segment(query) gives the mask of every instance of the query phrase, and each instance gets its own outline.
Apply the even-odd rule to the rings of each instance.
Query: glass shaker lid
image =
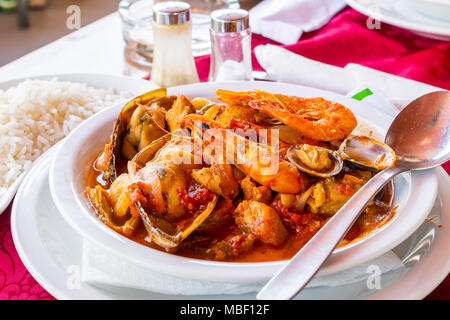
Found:
[[[158,3],[153,6],[153,21],[158,24],[167,25],[171,25],[182,24],[190,21],[190,4],[180,1],[166,1],[164,2]]]
[[[241,9],[221,9],[211,12],[211,30],[219,32],[240,32],[245,30],[249,28],[249,15],[248,11]]]

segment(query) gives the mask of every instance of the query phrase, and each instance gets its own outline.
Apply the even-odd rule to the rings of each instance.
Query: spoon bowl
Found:
[[[394,149],[397,155],[397,166],[414,170],[422,170],[431,168],[439,165],[449,160],[450,140],[449,125],[450,127],[450,93],[446,91],[439,91],[427,94],[415,100],[402,110],[392,123],[385,138],[385,142]]]
[[[365,170],[376,171],[395,166],[396,159],[396,155],[390,146],[369,137],[363,136],[351,136],[344,140],[337,152],[342,158]]]

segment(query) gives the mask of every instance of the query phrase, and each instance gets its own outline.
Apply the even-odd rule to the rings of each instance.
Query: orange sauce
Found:
[[[289,259],[295,255],[307,242],[328,220],[330,216],[306,213],[304,214],[297,214],[294,218],[302,222],[297,225],[299,230],[293,231],[288,229],[289,235],[283,245],[277,247],[259,242],[256,242],[251,249],[228,261],[231,262],[259,262],[284,260]],[[375,201],[375,205],[372,206],[361,215],[349,231],[339,246],[341,247],[358,240],[369,234],[374,230],[384,225],[393,217],[395,210],[390,207],[393,191],[391,187],[387,187],[381,196]],[[211,240],[215,239],[219,241],[225,238],[236,230],[236,226],[232,217],[227,223],[223,224],[219,230],[206,234],[196,231],[190,235],[176,251],[171,253],[182,256],[199,259],[211,260],[211,257],[205,253],[207,246],[202,241],[205,237]],[[154,249],[165,251],[164,249],[147,240],[147,233],[142,223],[134,234],[127,237],[136,242]],[[98,184],[106,187],[106,184],[101,177],[101,173],[91,164],[87,180],[87,186],[92,187]],[[118,173],[126,172],[126,166],[122,163],[119,167]],[[279,216],[284,219],[283,215]]]

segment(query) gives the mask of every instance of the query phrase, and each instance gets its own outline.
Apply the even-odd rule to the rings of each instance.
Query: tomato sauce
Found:
[[[256,241],[251,249],[226,260],[232,262],[255,262],[274,261],[290,259],[300,250],[329,219],[331,215],[315,214],[306,212],[295,212],[284,207],[279,199],[275,199],[270,204],[278,214],[287,230],[289,235],[284,243],[280,246],[275,246]],[[170,253],[182,256],[199,259],[213,260],[207,250],[212,242],[221,241],[236,232],[237,228],[234,222],[233,213],[236,204],[225,203],[223,213],[224,219],[217,227],[207,230],[200,228],[189,236],[176,251]],[[393,185],[388,185],[378,197],[374,200],[374,204],[362,214],[351,228],[339,246],[341,247],[365,237],[376,229],[386,224],[394,216],[395,211],[391,206],[393,195]],[[187,191],[182,189],[177,190],[181,202],[188,210],[187,214],[178,220],[173,222],[177,224],[177,229],[190,223],[194,219],[193,212],[200,210],[210,201],[214,194],[202,187],[193,180],[187,179],[188,185]],[[142,223],[135,233],[127,238],[136,242],[161,251],[166,251],[162,248],[147,241],[148,235]],[[105,186],[106,184],[101,177],[101,173],[91,165],[88,175],[87,186],[93,187],[98,184]],[[351,187],[345,184],[338,184],[335,188],[336,192],[350,196],[355,192]],[[119,165],[118,173],[126,171],[126,165]],[[242,242],[236,241],[233,245],[239,246]],[[137,193],[133,196],[142,197],[141,193]]]

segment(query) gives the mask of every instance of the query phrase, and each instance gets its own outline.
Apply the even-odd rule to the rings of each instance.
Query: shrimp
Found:
[[[239,168],[243,173],[262,185],[268,187],[277,192],[296,194],[305,188],[308,183],[308,179],[289,163],[272,150],[271,146],[257,143],[237,134],[231,130],[228,130],[216,122],[207,119],[200,115],[191,114],[184,118],[184,124],[189,128],[195,132],[195,128],[199,123],[202,128],[208,128],[213,130],[208,130],[203,133],[204,152],[209,151],[211,146],[214,145],[214,156],[220,161],[232,164]]]
[[[244,106],[246,105],[278,120],[290,127],[298,131],[307,137],[321,141],[341,140],[350,134],[357,125],[357,120],[351,111],[343,105],[319,97],[313,98],[304,98],[270,93],[258,90],[243,92],[230,92],[223,90],[217,90],[218,99],[225,102]]]

